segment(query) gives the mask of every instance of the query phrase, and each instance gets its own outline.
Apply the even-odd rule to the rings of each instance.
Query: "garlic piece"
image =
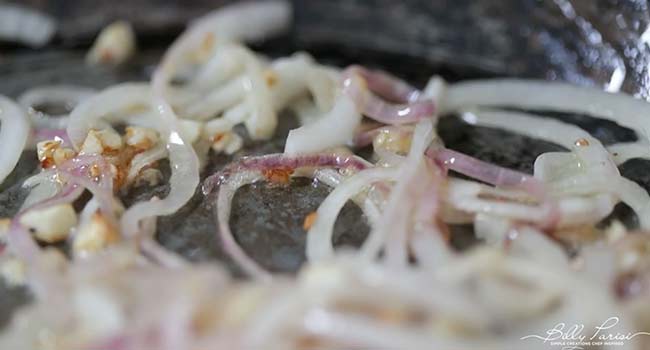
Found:
[[[6,283],[10,286],[15,287],[24,285],[26,281],[25,266],[23,262],[15,258],[10,258],[3,263],[0,272]]]
[[[159,140],[159,134],[154,130],[149,128],[130,126],[126,128],[125,141],[126,144],[135,148],[140,151],[148,150],[154,146]]]
[[[102,154],[106,152],[112,152],[119,151],[123,145],[121,136],[116,131],[110,128],[99,130],[95,130],[93,129],[89,131],[87,136],[82,145],[80,153],[87,154]]]
[[[80,227],[74,238],[73,249],[75,256],[87,256],[102,250],[112,243],[119,241],[119,234],[106,219],[101,213],[94,213],[89,221]]]
[[[73,208],[70,204],[61,204],[46,208],[30,210],[23,215],[20,219],[20,223],[29,229],[39,241],[50,243],[54,243],[62,241],[66,239],[70,231],[77,223],[77,215]]]
[[[53,160],[56,165],[60,165],[66,161],[71,159],[75,157],[75,153],[72,149],[66,148],[59,148],[54,151],[53,156]]]
[[[86,62],[92,64],[118,65],[125,62],[134,54],[136,46],[135,34],[131,25],[125,21],[117,21],[104,28],[100,33],[86,57]]]
[[[243,139],[237,133],[233,132],[227,132],[223,133],[217,133],[213,138],[213,143],[211,147],[215,152],[222,152],[231,155],[238,151],[242,148],[243,144]]]
[[[55,165],[54,158],[54,152],[58,149],[60,149],[61,141],[51,140],[44,141],[38,142],[36,146],[37,150],[37,156],[42,168],[48,168]]]
[[[392,153],[407,154],[410,148],[412,135],[411,132],[391,127],[385,127],[380,130],[373,140],[373,147],[375,151],[382,150],[388,151]]]
[[[147,168],[140,171],[140,172],[135,179],[135,187],[140,186],[146,184],[150,186],[156,186],[162,181],[163,177],[162,173],[157,169],[151,168]]]

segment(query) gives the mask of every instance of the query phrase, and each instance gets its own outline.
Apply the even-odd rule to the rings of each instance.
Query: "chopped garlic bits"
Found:
[[[37,144],[37,156],[42,168],[49,168],[53,166],[58,165],[74,157],[76,153],[71,149],[62,147],[62,142],[58,140],[45,140],[47,141],[42,141]]]
[[[113,128],[107,128],[99,130],[92,129],[89,132],[81,147],[80,154],[99,154],[97,155],[119,152],[123,147],[123,142],[121,136]]]

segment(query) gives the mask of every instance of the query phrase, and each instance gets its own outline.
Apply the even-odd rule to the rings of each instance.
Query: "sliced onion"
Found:
[[[280,169],[284,169],[292,171],[305,167],[316,168],[331,167],[329,168],[361,170],[368,167],[369,163],[358,156],[333,154],[317,154],[294,156],[290,156],[282,154],[271,154],[260,156],[244,157],[235,162],[230,164],[219,172],[211,176],[204,181],[203,188],[203,193],[207,195],[229,177],[240,172],[249,171],[255,171],[259,172],[267,170]]]
[[[16,42],[28,45],[35,48],[43,46],[49,42],[56,32],[57,23],[51,16],[20,5],[3,3],[0,6],[0,39]]]
[[[353,101],[346,97],[342,96],[338,100],[330,112],[315,122],[290,131],[285,146],[285,154],[311,153],[321,151],[334,147],[344,145],[353,139],[356,130],[361,121],[361,116],[357,110]]]
[[[121,219],[121,226],[123,234],[127,236],[134,236],[140,231],[140,220],[152,217],[172,214],[182,207],[194,194],[199,182],[199,160],[191,145],[185,142],[179,134],[179,122],[171,108],[163,98],[155,97],[152,105],[160,114],[162,123],[168,128],[165,134],[169,136],[166,141],[166,145],[172,171],[170,181],[170,192],[164,199],[157,201],[139,202],[130,207],[123,215]]]
[[[444,166],[450,169],[462,174],[496,186],[510,188],[518,188],[523,190],[538,197],[543,197],[545,193],[545,185],[538,179],[532,176],[516,171],[497,166],[477,159],[459,152],[448,149],[443,149],[436,151],[429,151],[428,155]]]
[[[369,168],[371,169],[362,170],[358,173],[343,181],[330,193],[320,205],[317,211],[316,219],[307,234],[306,253],[308,260],[313,263],[331,258],[334,254],[333,242],[332,241],[334,225],[340,211],[346,203],[364,189],[372,184],[373,182],[394,180],[398,174],[398,170],[391,168]]]
[[[553,119],[536,116],[527,113],[499,110],[489,110],[476,109],[464,111],[461,116],[463,120],[470,124],[494,128],[502,129],[534,138],[539,139],[557,144],[569,149],[575,149],[577,140],[584,139],[593,140],[593,138],[585,131],[577,126]]]
[[[209,61],[204,64],[199,70],[197,74],[193,76],[187,86],[188,90],[192,91],[211,90],[217,86],[231,79],[241,72],[243,68],[243,63],[236,55],[232,55],[230,42],[223,44],[217,44],[213,54]]]
[[[126,121],[134,115],[133,111],[148,109],[151,102],[151,89],[147,84],[139,83],[124,83],[109,88],[83,101],[71,112],[69,125],[67,127],[68,137],[77,151],[86,138],[88,133],[91,129],[101,127],[103,121],[111,123],[121,121]],[[162,130],[159,122],[156,129]]]
[[[83,187],[90,191],[93,195],[98,204],[100,209],[104,215],[113,225],[117,226],[117,214],[121,207],[114,196],[113,189],[113,176],[110,165],[102,156],[78,156],[57,167],[57,173],[63,176],[67,181]],[[95,171],[100,174],[96,177],[91,173]]]
[[[374,86],[369,83],[377,84],[377,80],[383,80],[378,89],[386,94],[387,87],[383,85],[384,78],[377,78],[368,82],[362,79],[362,75],[356,71],[354,67],[345,71],[343,78],[343,93],[352,99],[359,110],[365,115],[380,122],[388,124],[402,124],[415,122],[427,118],[433,117],[435,112],[435,105],[432,100],[397,101],[407,103],[404,105],[394,105],[381,100],[371,93],[368,89],[372,90]],[[391,94],[400,94],[401,87],[395,87]]]
[[[126,235],[134,235],[139,229],[139,221],[144,218],[161,215],[169,215],[176,211],[191,198],[199,181],[199,160],[191,145],[184,142],[180,135],[179,121],[173,110],[165,98],[170,82],[187,57],[187,53],[199,47],[208,34],[214,35],[216,31],[228,38],[256,39],[260,27],[245,25],[240,21],[241,15],[256,20],[252,22],[269,30],[282,29],[287,22],[289,8],[285,2],[267,2],[262,4],[235,5],[200,20],[176,40],[165,54],[162,62],[154,74],[152,81],[153,97],[152,108],[158,112],[168,135],[167,145],[172,171],[170,182],[171,188],[169,195],[161,201],[138,203],[125,212],[122,218],[122,228]],[[249,94],[249,106],[253,108],[252,119],[253,129],[248,123],[249,131],[253,137],[269,137],[273,131],[265,128],[271,122],[271,128],[275,129],[274,118],[270,118],[259,108],[265,97]],[[256,87],[266,89],[266,84],[260,80],[260,71],[249,75],[250,83],[249,88]],[[248,67],[255,67],[252,61]],[[253,27],[255,31],[248,31]],[[252,32],[256,36],[249,36]]]
[[[650,155],[648,151],[650,147],[647,143],[641,142],[636,142],[632,143],[620,143],[612,145],[607,146],[607,150],[611,153],[613,158],[617,165],[620,165],[631,159],[635,158],[639,158],[650,159]]]
[[[411,230],[412,216],[418,203],[419,191],[423,190],[417,187],[418,181],[427,175],[428,169],[426,165],[424,153],[434,137],[432,121],[421,121],[416,127],[408,156],[399,167],[401,176],[396,182],[392,190],[379,222],[370,235],[369,241],[375,237],[380,241],[384,241],[385,259],[389,265],[403,267],[408,264],[408,235]],[[370,255],[374,257],[380,251],[370,251]],[[434,202],[438,198],[431,198]]]
[[[3,145],[0,149],[0,184],[2,184],[16,166],[21,156],[30,133],[30,126],[27,117],[21,108],[7,97],[0,95],[0,145]]]
[[[156,218],[152,217],[143,220],[139,246],[142,253],[155,263],[166,268],[175,269],[187,267],[188,265],[183,258],[161,246],[155,238],[157,225]]]
[[[128,183],[133,183],[142,170],[158,160],[164,159],[167,155],[167,149],[164,144],[160,144],[144,152],[136,154],[131,161],[126,181]]]
[[[382,97],[391,101],[403,103],[410,102],[414,102],[421,98],[422,92],[403,81],[382,71],[373,71],[360,66],[355,65],[348,68],[348,72],[353,72],[360,75],[364,79],[370,90]]]
[[[84,100],[95,94],[96,90],[89,88],[80,86],[68,85],[49,85],[47,86],[41,86],[33,88],[24,92],[18,99],[19,104],[28,110],[32,123],[38,129],[44,128],[47,129],[65,129],[68,125],[69,118],[67,114],[59,115],[50,115],[36,109],[38,106],[50,104],[62,105],[68,108],[72,109]]]
[[[594,224],[611,213],[616,202],[615,198],[608,194],[604,194],[593,196],[567,197],[561,197],[552,202],[530,203],[530,197],[522,192],[505,190],[458,179],[452,179],[449,184],[446,201],[457,209],[472,213],[481,213],[535,224],[546,229],[554,229],[560,227],[571,227]]]
[[[24,181],[22,187],[28,189],[29,189],[29,194],[21,206],[21,211],[54,196],[60,190],[57,177],[58,176],[53,170],[49,169],[50,170],[44,170],[39,173],[28,178]]]
[[[191,51],[199,49],[207,38],[218,36],[218,40],[249,41],[259,40],[278,33],[286,29],[290,22],[291,7],[286,1],[266,1],[254,3],[237,4],[221,8],[207,15],[193,23],[171,46],[166,53],[153,81],[154,88],[158,93],[165,94],[169,83],[176,73],[186,62]],[[241,20],[247,18],[246,22]]]
[[[620,93],[610,93],[591,88],[574,86],[564,83],[527,80],[498,79],[463,82],[451,85],[446,94],[446,98],[443,112],[447,113],[471,106],[516,107],[531,109],[573,112],[611,120],[636,131],[638,136],[646,138],[650,133],[650,122],[646,116],[650,114],[650,105],[645,101],[633,98],[628,95]]]
[[[269,281],[271,277],[270,273],[261,268],[257,263],[246,254],[236,241],[229,227],[229,223],[232,201],[237,190],[243,186],[260,180],[262,177],[258,172],[244,171],[236,174],[231,178],[220,186],[217,200],[216,213],[218,224],[220,237],[225,250],[234,261],[250,276],[263,281]]]
[[[271,66],[271,72],[277,76],[277,82],[271,87],[272,97],[276,112],[286,108],[288,104],[308,91],[310,94],[317,108],[321,111],[326,111],[331,109],[333,105],[335,97],[337,82],[335,75],[339,74],[317,66],[309,55],[300,53],[285,59],[279,59],[273,62]]]
[[[62,147],[67,147],[72,146],[71,142],[68,137],[66,129],[50,129],[40,128],[38,129],[34,129],[32,133],[32,145],[39,142],[43,141],[52,140],[60,141]]]
[[[272,1],[241,3],[223,7],[200,18],[192,23],[186,34],[201,32],[212,32],[219,36],[228,40],[249,42],[262,40],[287,30],[291,22],[291,4],[287,1],[282,1],[274,0]]]
[[[246,91],[245,88],[246,79],[241,77],[230,81],[223,86],[211,92],[203,99],[188,107],[186,112],[183,113],[194,119],[205,120],[214,117],[221,113],[227,109],[232,107],[241,100]]]
[[[263,171],[275,169],[287,169],[293,171],[300,168],[308,167],[313,168],[328,167],[339,168],[364,169],[368,166],[365,161],[354,156],[325,155],[321,154],[292,157],[281,154],[273,154],[264,156],[243,158],[206,179],[203,185],[203,193],[207,195],[212,193],[219,187],[217,202],[216,214],[218,221],[220,235],[227,252],[249,275],[262,279],[269,279],[270,275],[249,258],[237,244],[230,230],[228,222],[230,217],[231,203],[237,189],[247,184],[260,180],[264,178]]]

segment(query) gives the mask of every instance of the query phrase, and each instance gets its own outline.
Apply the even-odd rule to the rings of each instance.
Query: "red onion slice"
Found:
[[[354,65],[348,68],[349,71],[359,74],[365,81],[369,89],[378,95],[388,100],[399,103],[414,102],[421,98],[422,93],[421,91],[411,86],[404,81],[385,72],[381,71],[370,70],[358,65]]]
[[[64,129],[57,129],[39,128],[33,130],[32,135],[32,145],[36,144],[42,141],[53,140],[60,141],[62,147],[70,147],[73,145],[67,135],[67,131]]]
[[[203,193],[207,195],[231,176],[240,172],[247,171],[259,171],[279,169],[295,170],[299,168],[310,167],[324,168],[325,167],[342,169],[347,168],[357,170],[362,170],[369,167],[370,163],[357,156],[351,155],[323,154],[319,154],[292,156],[281,154],[270,154],[268,155],[242,158],[238,161],[227,166],[219,172],[209,177],[204,181],[203,188]]]
[[[435,151],[427,150],[427,155],[446,168],[450,169],[467,176],[487,183],[496,186],[521,189],[537,197],[545,196],[544,183],[535,177],[519,172],[488,163],[472,157],[450,149],[442,149]]]
[[[255,278],[260,280],[267,281],[271,280],[271,274],[258,265],[255,261],[246,254],[236,241],[230,228],[229,223],[232,201],[237,190],[243,186],[257,181],[261,179],[261,175],[256,172],[250,171],[244,171],[239,173],[220,187],[217,200],[216,212],[217,222],[219,230],[219,236],[226,252],[246,273]]]
[[[436,110],[433,100],[409,100],[420,95],[413,92],[404,92],[405,88],[395,80],[389,80],[383,75],[377,77],[377,73],[372,73],[366,70],[360,71],[357,68],[353,67],[346,70],[343,74],[343,92],[353,100],[360,111],[365,115],[380,122],[388,124],[399,124],[412,123],[427,118],[433,117]],[[373,94],[371,91],[384,93],[393,98],[407,99],[398,101],[398,102],[407,104],[399,105],[392,104],[382,100]],[[372,79],[368,80],[364,79],[364,74]],[[374,87],[377,91],[373,90]]]
[[[93,194],[99,205],[101,211],[112,224],[116,225],[116,216],[117,210],[116,200],[113,194],[113,178],[110,165],[102,156],[78,156],[57,167],[57,172],[70,182],[86,188]]]

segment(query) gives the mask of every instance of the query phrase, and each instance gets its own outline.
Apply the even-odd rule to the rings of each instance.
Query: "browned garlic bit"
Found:
[[[313,211],[306,216],[303,223],[303,229],[307,231],[308,230],[312,227],[316,220],[318,216],[317,212],[315,211]]]
[[[384,127],[380,131],[373,140],[373,148],[376,150],[382,149],[393,153],[404,154],[408,153],[411,142],[411,136],[410,134],[396,128],[390,127]]]
[[[110,245],[119,241],[120,236],[116,229],[115,229],[101,213],[95,213],[88,222],[79,228],[75,235],[73,243],[73,252],[75,256],[82,257],[94,254],[104,249]]]
[[[45,141],[42,141],[37,144],[37,156],[42,168],[49,168],[53,166],[58,165],[74,157],[76,153],[71,149],[61,147],[63,142],[56,140],[49,140]]]
[[[588,140],[584,138],[581,138],[575,141],[575,145],[581,147],[589,146],[589,144],[590,144]]]
[[[126,144],[134,148],[138,151],[145,151],[151,148],[158,143],[159,139],[159,135],[155,130],[142,127],[130,126],[126,128],[125,135],[124,139]]]
[[[276,72],[270,69],[269,69],[264,72],[264,78],[266,82],[269,87],[272,87],[277,84],[277,82],[279,78]]]
[[[278,184],[285,185],[289,183],[292,173],[293,175],[294,169],[278,168],[276,169],[262,170],[263,175],[266,179],[273,184]]]
[[[212,138],[213,142],[211,147],[213,151],[218,152],[218,153],[222,152],[226,154],[231,155],[238,151],[242,148],[243,144],[243,139],[235,132],[229,131],[227,132],[219,133],[215,134]]]
[[[100,155],[119,152],[123,146],[122,138],[116,131],[111,128],[105,128],[107,129],[96,130],[94,129],[90,130],[81,147],[80,154],[95,154]]]
[[[163,180],[163,176],[161,172],[157,169],[151,168],[148,168],[141,170],[135,179],[134,186],[140,186],[145,184],[150,186],[154,186],[158,184]]]
[[[111,172],[113,176],[115,189],[118,190],[124,186],[132,183],[132,180],[127,184],[127,179],[133,158],[138,154],[146,151],[157,145],[160,141],[160,137],[157,131],[148,128],[133,126],[127,127],[123,137],[112,128],[108,128],[100,130],[90,130],[81,147],[80,154],[91,154],[102,155],[110,164]],[[162,179],[162,175],[157,170],[148,168],[140,172],[135,180],[146,182],[152,185],[156,184]],[[194,128],[188,127],[189,133],[199,133]],[[99,176],[99,169],[97,169],[97,174],[92,176]]]
[[[91,64],[116,65],[122,64],[129,59],[134,54],[136,46],[135,34],[132,27],[128,22],[122,21],[117,21],[104,28],[100,33],[88,54],[85,61]]]
[[[63,204],[41,209],[34,209],[27,212],[20,218],[20,223],[30,231],[40,241],[47,243],[54,243],[63,241],[67,238],[71,230],[77,223],[77,216],[73,207],[69,204]]]

